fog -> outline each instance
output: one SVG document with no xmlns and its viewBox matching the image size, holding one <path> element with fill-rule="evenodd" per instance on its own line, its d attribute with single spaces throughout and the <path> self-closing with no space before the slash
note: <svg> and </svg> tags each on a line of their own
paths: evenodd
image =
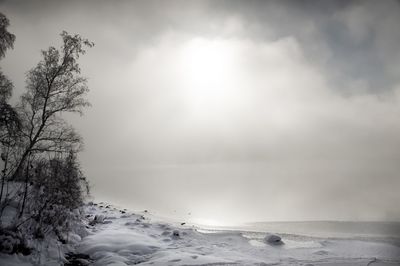
<svg viewBox="0 0 400 266">
<path fill-rule="evenodd" d="M 2 69 L 15 83 L 13 102 L 17 101 L 24 88 L 25 73 L 40 60 L 40 50 L 60 43 L 59 33 L 63 30 L 80 34 L 94 42 L 96 46 L 80 59 L 83 74 L 88 77 L 92 107 L 81 117 L 67 116 L 85 139 L 85 148 L 80 157 L 83 168 L 92 185 L 92 194 L 96 200 L 106 200 L 135 209 L 147 209 L 158 215 L 188 219 L 193 222 L 228 225 L 254 221 L 300 220 L 399 220 L 400 158 L 400 30 L 400 5 L 398 1 L 351 1 L 347 2 L 309 1 L 117 1 L 1 1 L 0 9 L 10 20 L 10 31 L 17 35 L 15 46 L 2 61 Z"/>
</svg>

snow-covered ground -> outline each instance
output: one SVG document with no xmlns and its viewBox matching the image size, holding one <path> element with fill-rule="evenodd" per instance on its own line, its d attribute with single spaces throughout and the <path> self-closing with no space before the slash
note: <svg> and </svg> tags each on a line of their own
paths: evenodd
<svg viewBox="0 0 400 266">
<path fill-rule="evenodd" d="M 133 212 L 116 208 L 106 204 L 96 204 L 86 206 L 88 223 L 96 217 L 97 223 L 92 222 L 88 227 L 89 234 L 81 240 L 75 234 L 74 251 L 77 255 L 70 257 L 71 265 L 111 265 L 115 266 L 130 265 L 240 265 L 358 265 L 400 265 L 400 244 L 392 239 L 388 241 L 371 239 L 365 240 L 304 237 L 295 235 L 281 235 L 283 243 L 279 245 L 269 244 L 264 241 L 265 233 L 225 230 L 207 230 L 191 225 L 168 222 L 164 222 L 147 212 Z M 29 257 L 15 256 L 0 256 L 0 265 L 31 265 Z M 65 263 L 64 259 L 58 263 Z M 53 266 L 58 262 L 53 261 Z"/>
</svg>

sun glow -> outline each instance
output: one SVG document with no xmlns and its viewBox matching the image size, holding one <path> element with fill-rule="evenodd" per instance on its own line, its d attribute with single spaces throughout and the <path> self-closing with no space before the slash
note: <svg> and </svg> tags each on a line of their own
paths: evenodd
<svg viewBox="0 0 400 266">
<path fill-rule="evenodd" d="M 199 119 L 217 115 L 225 115 L 237 103 L 240 98 L 239 92 L 235 89 L 235 84 L 234 80 L 236 67 L 235 56 L 235 49 L 231 47 L 227 41 L 219 40 L 211 40 L 200 38 L 196 38 L 188 42 L 182 50 L 181 54 L 179 67 L 182 74 L 183 95 L 185 104 L 190 112 Z"/>
</svg>

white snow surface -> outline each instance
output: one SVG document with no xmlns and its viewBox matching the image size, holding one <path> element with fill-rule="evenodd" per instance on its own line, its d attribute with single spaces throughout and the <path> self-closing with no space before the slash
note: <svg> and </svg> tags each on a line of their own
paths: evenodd
<svg viewBox="0 0 400 266">
<path fill-rule="evenodd" d="M 301 265 L 305 266 L 318 265 L 330 266 L 335 265 L 347 266 L 354 265 L 376 266 L 381 265 L 400 265 L 400 247 L 399 242 L 373 239 L 328 239 L 298 236 L 294 235 L 280 235 L 284 244 L 280 245 L 270 245 L 264 241 L 266 233 L 249 232 L 226 230 L 205 230 L 189 224 L 182 226 L 178 223 L 164 222 L 147 212 L 133 212 L 119 209 L 107 204 L 87 205 L 86 210 L 88 217 L 87 226 L 90 233 L 75 244 L 75 253 L 81 253 L 89 255 L 91 260 L 90 265 L 97 266 L 110 265 L 114 266 L 135 265 L 266 265 Z M 16 255 L 10 256 L 0 255 L 0 265 L 29 265 L 29 259 Z M 104 215 L 104 221 L 89 225 L 96 215 Z"/>
</svg>

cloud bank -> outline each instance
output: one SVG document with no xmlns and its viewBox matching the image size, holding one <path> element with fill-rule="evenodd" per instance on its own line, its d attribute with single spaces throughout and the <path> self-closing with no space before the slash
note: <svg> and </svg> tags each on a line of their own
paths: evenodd
<svg viewBox="0 0 400 266">
<path fill-rule="evenodd" d="M 38 50 L 59 42 L 56 35 L 64 29 L 80 33 L 97 44 L 82 60 L 82 67 L 91 87 L 90 100 L 93 106 L 84 118 L 70 118 L 86 140 L 86 149 L 82 156 L 82 162 L 94 186 L 94 195 L 135 207 L 149 208 L 166 215 L 191 212 L 199 219 L 211 218 L 227 223 L 259 220 L 328 219 L 395 220 L 400 218 L 396 204 L 399 200 L 400 114 L 399 52 L 400 34 L 396 27 L 400 22 L 400 4 L 395 1 L 356 1 L 343 4 L 330 2 L 294 1 L 266 2 L 251 1 L 169 2 L 148 1 L 144 3 L 123 1 L 113 4 L 101 1 L 68 3 L 36 1 L 29 3 L 5 1 L 0 6 L 9 17 L 17 39 L 15 49 L 4 58 L 2 68 L 16 82 L 16 97 L 23 89 L 23 75 L 39 58 Z"/>
</svg>

